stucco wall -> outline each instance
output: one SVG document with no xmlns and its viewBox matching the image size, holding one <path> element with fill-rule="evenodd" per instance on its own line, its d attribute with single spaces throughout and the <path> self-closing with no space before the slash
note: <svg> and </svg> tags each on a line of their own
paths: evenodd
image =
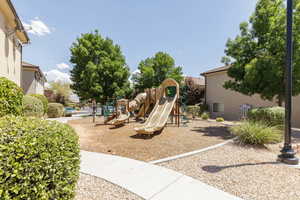
<svg viewBox="0 0 300 200">
<path fill-rule="evenodd" d="M 14 40 L 15 35 L 13 34 L 8 37 L 5 33 L 6 31 L 6 21 L 3 14 L 2 14 L 0 9 L 0 75 L 1 77 L 5 77 L 13 81 L 19 85 L 20 87 L 21 83 L 21 47 L 17 47 L 14 44 L 15 38 Z"/>
<path fill-rule="evenodd" d="M 29 70 L 23 69 L 22 74 L 22 87 L 24 91 L 25 94 L 44 94 L 44 84 L 43 80 L 36 80 L 35 75 L 36 71 L 32 70 Z"/>
<path fill-rule="evenodd" d="M 225 72 L 219 72 L 215 73 L 206 75 L 206 100 L 209 105 L 211 114 L 212 117 L 216 117 L 221 116 L 228 120 L 239 120 L 241 117 L 241 113 L 240 106 L 243 104 L 249 104 L 254 107 L 258 107 L 273 106 L 277 105 L 275 102 L 265 101 L 261 99 L 258 95 L 248 96 L 229 90 L 226 90 L 223 86 L 224 82 L 230 79 Z M 300 97 L 298 96 L 293 98 L 293 126 L 300 128 Z M 224 104 L 224 112 L 212 112 L 213 103 L 219 103 Z"/>
</svg>

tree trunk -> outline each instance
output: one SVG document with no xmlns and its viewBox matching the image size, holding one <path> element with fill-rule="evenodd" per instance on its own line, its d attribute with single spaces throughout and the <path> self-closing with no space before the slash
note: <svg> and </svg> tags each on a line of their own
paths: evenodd
<svg viewBox="0 0 300 200">
<path fill-rule="evenodd" d="M 278 106 L 282 107 L 283 101 L 283 96 L 282 95 L 278 95 L 277 100 Z"/>
</svg>

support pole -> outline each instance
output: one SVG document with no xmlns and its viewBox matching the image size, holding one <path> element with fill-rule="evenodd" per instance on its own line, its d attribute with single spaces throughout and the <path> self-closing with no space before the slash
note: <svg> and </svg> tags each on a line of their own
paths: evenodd
<svg viewBox="0 0 300 200">
<path fill-rule="evenodd" d="M 293 68 L 292 64 L 293 44 L 293 0 L 287 0 L 287 12 L 286 43 L 286 58 L 285 81 L 285 127 L 284 142 L 284 146 L 278 158 L 281 162 L 292 165 L 297 165 L 299 162 L 298 158 L 295 157 L 295 153 L 293 149 L 292 150 L 291 137 L 291 127 L 292 105 L 292 74 Z"/>
</svg>

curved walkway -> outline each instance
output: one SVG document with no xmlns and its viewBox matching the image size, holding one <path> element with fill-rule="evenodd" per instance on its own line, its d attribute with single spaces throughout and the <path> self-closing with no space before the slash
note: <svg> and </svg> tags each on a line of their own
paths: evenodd
<svg viewBox="0 0 300 200">
<path fill-rule="evenodd" d="M 126 189 L 131 192 L 134 193 L 147 200 L 192 200 L 207 199 L 230 200 L 242 200 L 239 198 L 231 195 L 199 181 L 172 170 L 144 162 L 122 157 L 99 153 L 83 151 L 81 151 L 81 166 L 80 172 L 98 177 L 99 177 Z"/>
</svg>

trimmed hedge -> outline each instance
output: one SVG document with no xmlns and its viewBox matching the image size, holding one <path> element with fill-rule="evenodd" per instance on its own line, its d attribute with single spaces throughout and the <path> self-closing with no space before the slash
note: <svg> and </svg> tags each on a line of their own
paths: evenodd
<svg viewBox="0 0 300 200">
<path fill-rule="evenodd" d="M 8 80 L 7 78 L 1 77 L 0 78 L 0 117 L 2 117 L 6 115 L 14 115 L 19 116 L 17 115 L 22 115 L 23 109 L 22 102 L 23 104 L 23 92 L 21 88 L 16 84 L 12 81 Z"/>
<path fill-rule="evenodd" d="M 44 109 L 42 101 L 35 97 L 29 95 L 25 95 L 23 99 L 23 110 L 24 116 L 31 117 L 42 117 L 44 114 Z"/>
<path fill-rule="evenodd" d="M 277 143 L 282 141 L 282 131 L 277 128 L 273 126 L 270 126 L 261 122 L 247 121 L 238 126 L 234 126 L 230 128 L 231 132 L 235 135 L 238 136 L 238 140 L 242 143 L 245 144 L 258 145 L 262 145 L 272 143 Z"/>
<path fill-rule="evenodd" d="M 24 117 L 7 116 L 0 119 L 0 199 L 8 200 L 15 199 L 26 199 L 47 200 L 51 199 L 64 200 L 73 200 L 76 183 L 79 175 L 79 166 L 80 160 L 79 151 L 78 136 L 70 126 L 58 122 Z"/>
<path fill-rule="evenodd" d="M 49 103 L 48 106 L 48 110 L 47 114 L 49 118 L 55 118 L 62 117 L 64 114 L 64 106 L 62 104 L 58 103 Z"/>
<path fill-rule="evenodd" d="M 268 124 L 266 125 L 275 126 L 283 126 L 284 122 L 285 114 L 284 108 L 282 107 L 267 107 L 265 108 L 258 108 L 252 109 L 247 113 L 248 120 L 256 122 L 262 122 Z"/>
<path fill-rule="evenodd" d="M 48 110 L 48 103 L 49 103 L 47 98 L 43 95 L 39 94 L 31 94 L 31 96 L 35 97 L 42 101 L 44 110 L 44 114 L 46 114 Z"/>
</svg>

